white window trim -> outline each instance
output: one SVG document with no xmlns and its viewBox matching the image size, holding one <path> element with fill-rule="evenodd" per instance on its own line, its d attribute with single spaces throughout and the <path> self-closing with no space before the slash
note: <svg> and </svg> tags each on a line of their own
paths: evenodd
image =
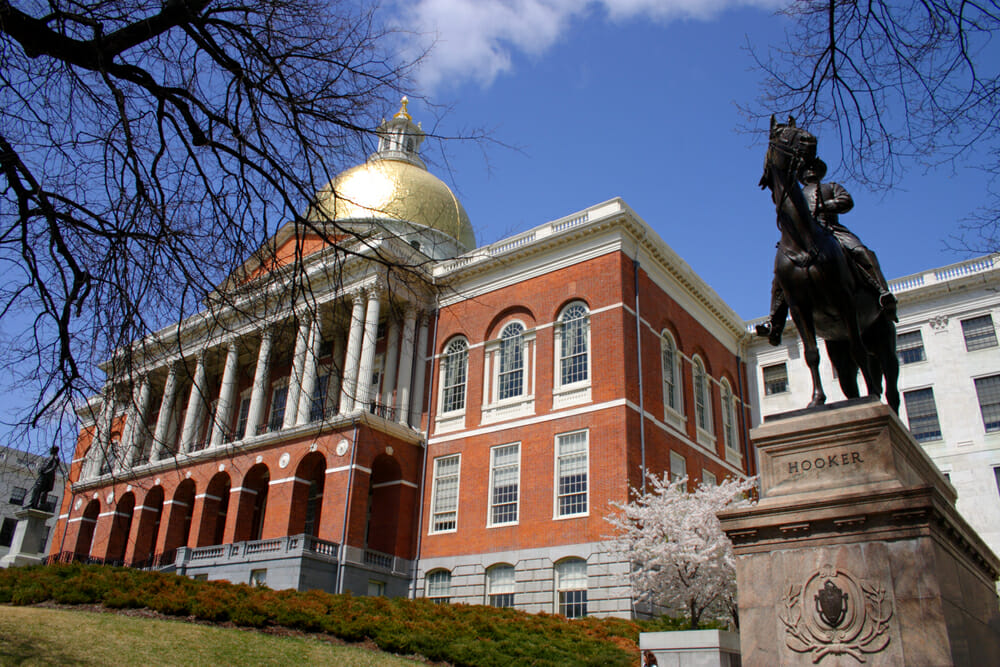
<svg viewBox="0 0 1000 667">
<path fill-rule="evenodd" d="M 432 487 L 430 515 L 430 520 L 428 528 L 428 535 L 434 535 L 452 533 L 457 532 L 460 503 L 461 467 L 461 453 L 457 453 L 438 457 L 433 460 Z M 437 473 L 437 461 L 444 458 L 458 457 L 458 468 L 456 490 L 455 523 L 455 528 L 444 530 L 434 530 L 437 498 L 436 493 L 439 479 Z"/>
<path fill-rule="evenodd" d="M 498 398 L 499 388 L 500 362 L 499 358 L 501 338 L 488 341 L 484 346 L 485 358 L 483 403 L 481 421 L 486 424 L 535 414 L 535 373 L 537 352 L 536 339 L 536 329 L 527 329 L 521 320 L 512 320 L 505 323 L 500 329 L 501 333 L 510 325 L 515 323 L 525 327 L 522 333 L 522 391 L 520 395 L 501 400 Z"/>
<path fill-rule="evenodd" d="M 486 524 L 487 528 L 516 526 L 519 525 L 521 516 L 520 507 L 520 502 L 522 498 L 522 489 L 521 480 L 522 466 L 521 467 L 522 443 L 519 441 L 500 444 L 492 447 L 489 449 L 489 473 Z M 508 447 L 513 445 L 517 445 L 517 483 L 516 520 L 502 523 L 493 523 L 493 506 L 494 476 L 495 472 L 494 459 L 494 451 L 502 447 Z"/>
<path fill-rule="evenodd" d="M 590 402 L 591 398 L 592 374 L 592 357 L 591 312 L 589 306 L 581 300 L 576 300 L 566 305 L 560 312 L 554 324 L 553 367 L 553 409 Z M 586 347 L 587 375 L 586 379 L 571 383 L 562 384 L 562 343 L 564 326 L 563 317 L 567 310 L 577 305 L 581 306 L 587 311 L 584 318 L 586 330 Z"/>
<path fill-rule="evenodd" d="M 712 386 L 715 381 L 708 372 L 703 361 L 696 354 L 692 359 L 692 386 L 694 398 L 694 416 L 698 443 L 714 450 L 717 439 L 714 430 L 714 416 L 712 408 Z M 698 386 L 697 377 L 699 364 L 704 377 L 704 386 L 705 394 L 704 399 L 705 421 L 708 428 L 703 428 L 698 422 Z"/>
<path fill-rule="evenodd" d="M 673 450 L 670 450 L 669 455 L 670 471 L 669 469 L 670 480 L 674 481 L 688 476 L 687 465 L 687 459 L 681 454 Z M 683 463 L 684 469 L 682 474 L 678 474 L 674 467 L 675 460 L 679 460 Z"/>
<path fill-rule="evenodd" d="M 590 616 L 590 573 L 588 559 L 573 556 L 558 559 L 553 565 L 554 593 L 553 600 L 554 608 L 554 613 L 561 614 L 560 593 L 565 592 L 582 590 L 587 593 L 587 612 L 583 617 Z M 574 588 L 564 587 L 560 567 L 569 562 L 582 562 L 584 567 L 585 588 Z"/>
<path fill-rule="evenodd" d="M 660 334 L 661 391 L 663 391 L 664 417 L 665 423 L 683 432 L 687 421 L 684 411 L 684 392 L 683 375 L 681 371 L 681 360 L 682 356 L 673 335 L 665 328 Z M 672 373 L 676 405 L 670 405 L 665 388 L 665 381 L 666 375 L 663 365 L 663 354 L 664 344 L 668 339 L 673 349 L 673 366 Z"/>
<path fill-rule="evenodd" d="M 906 403 L 905 395 L 914 392 L 926 390 L 930 390 L 936 416 L 938 420 L 938 427 L 941 431 L 941 435 L 935 439 L 922 441 L 918 441 L 921 446 L 940 444 L 945 442 L 944 431 L 941 421 L 941 413 L 937 406 L 938 396 L 933 392 L 935 384 L 931 383 L 900 390 L 900 409 L 902 414 L 898 415 L 906 426 L 908 431 L 910 431 L 910 417 Z M 979 412 L 979 422 L 981 426 L 983 422 L 978 394 L 975 389 L 975 383 L 973 380 L 973 391 L 976 395 L 976 405 Z"/>
<path fill-rule="evenodd" d="M 491 606 L 491 595 L 509 594 L 507 593 L 495 593 L 492 589 L 493 582 L 490 575 L 491 572 L 495 572 L 501 568 L 509 568 L 513 575 L 511 585 L 511 591 L 508 593 L 516 596 L 517 582 L 516 567 L 510 563 L 500 562 L 489 566 L 485 569 L 484 578 L 484 605 Z"/>
<path fill-rule="evenodd" d="M 445 433 L 464 429 L 468 405 L 468 395 L 470 376 L 469 353 L 472 347 L 468 340 L 465 336 L 454 336 L 445 347 L 445 352 L 458 339 L 464 340 L 466 344 L 465 355 L 465 380 L 463 388 L 463 408 L 444 412 L 445 381 L 447 372 L 447 362 L 452 355 L 444 352 L 440 355 L 439 360 L 438 387 L 437 404 L 439 408 L 435 417 L 435 433 Z"/>
<path fill-rule="evenodd" d="M 556 434 L 554 438 L 554 455 L 553 503 L 553 520 L 563 520 L 580 518 L 589 516 L 591 507 L 590 494 L 592 485 L 590 464 L 589 429 L 581 429 L 573 431 Z M 586 496 L 586 511 L 573 514 L 559 515 L 559 438 L 563 436 L 570 436 L 579 433 L 586 433 L 586 477 L 587 481 Z"/>
<path fill-rule="evenodd" d="M 737 409 L 739 400 L 725 377 L 720 382 L 720 402 L 722 411 L 724 450 L 727 461 L 739 465 L 742 461 L 742 456 L 740 449 L 741 432 L 740 432 Z M 725 437 L 725 423 L 727 416 L 730 421 L 733 438 L 732 446 Z M 728 390 L 730 400 L 726 401 L 726 390 Z"/>
</svg>

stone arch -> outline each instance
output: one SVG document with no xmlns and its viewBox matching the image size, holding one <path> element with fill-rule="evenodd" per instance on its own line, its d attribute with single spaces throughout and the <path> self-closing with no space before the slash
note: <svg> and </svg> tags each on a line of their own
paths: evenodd
<svg viewBox="0 0 1000 667">
<path fill-rule="evenodd" d="M 366 546 L 373 550 L 391 554 L 395 552 L 401 516 L 401 493 L 402 474 L 400 464 L 391 456 L 383 453 L 374 459 L 370 478 L 365 539 Z"/>
<path fill-rule="evenodd" d="M 237 514 L 233 542 L 261 539 L 266 514 L 270 475 L 268 467 L 262 463 L 255 465 L 248 471 L 243 480 L 236 509 Z"/>
<path fill-rule="evenodd" d="M 170 509 L 163 549 L 165 553 L 181 547 L 187 546 L 190 532 L 195 495 L 195 482 L 190 479 L 185 479 L 177 487 L 170 502 Z"/>
<path fill-rule="evenodd" d="M 196 545 L 199 547 L 223 544 L 224 540 L 224 534 L 229 507 L 231 491 L 231 480 L 229 474 L 225 472 L 219 472 L 212 477 L 207 486 L 204 495 Z"/>
<path fill-rule="evenodd" d="M 162 486 L 157 485 L 147 492 L 139 509 L 138 524 L 135 537 L 135 543 L 132 554 L 132 563 L 137 564 L 146 561 L 153 556 L 161 522 L 164 503 L 164 492 Z"/>
<path fill-rule="evenodd" d="M 80 518 L 80 524 L 74 549 L 75 557 L 84 558 L 89 558 L 96 525 L 100 511 L 100 501 L 97 499 L 92 499 L 85 508 Z"/>
<path fill-rule="evenodd" d="M 287 535 L 305 534 L 318 537 L 322 518 L 322 511 L 326 472 L 326 460 L 323 454 L 317 451 L 304 456 L 295 470 L 295 478 L 289 515 Z"/>
<path fill-rule="evenodd" d="M 105 557 L 106 561 L 116 564 L 124 564 L 126 551 L 135 509 L 135 495 L 131 492 L 125 492 L 117 501 L 111 517 L 111 527 Z"/>
</svg>

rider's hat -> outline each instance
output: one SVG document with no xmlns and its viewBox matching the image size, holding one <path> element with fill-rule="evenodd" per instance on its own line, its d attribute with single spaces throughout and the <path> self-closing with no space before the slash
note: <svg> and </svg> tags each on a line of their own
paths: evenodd
<svg viewBox="0 0 1000 667">
<path fill-rule="evenodd" d="M 818 179 L 822 179 L 826 174 L 828 169 L 826 164 L 821 158 L 815 157 L 805 165 L 805 169 L 810 170 L 816 173 Z"/>
</svg>

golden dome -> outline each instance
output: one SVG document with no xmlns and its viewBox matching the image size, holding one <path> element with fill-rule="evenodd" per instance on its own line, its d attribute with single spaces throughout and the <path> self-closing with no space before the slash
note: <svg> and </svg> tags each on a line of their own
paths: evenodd
<svg viewBox="0 0 1000 667">
<path fill-rule="evenodd" d="M 464 208 L 445 183 L 421 167 L 406 161 L 384 158 L 375 158 L 342 173 L 318 194 L 316 205 L 322 212 L 338 221 L 359 220 L 383 220 L 404 221 L 440 231 L 455 239 L 467 249 L 475 248 L 475 238 L 469 218 Z"/>
</svg>

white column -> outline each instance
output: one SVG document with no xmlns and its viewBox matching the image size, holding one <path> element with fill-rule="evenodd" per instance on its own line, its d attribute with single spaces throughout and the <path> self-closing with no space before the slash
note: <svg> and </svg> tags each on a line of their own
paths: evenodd
<svg viewBox="0 0 1000 667">
<path fill-rule="evenodd" d="M 202 407 L 206 400 L 206 384 L 205 353 L 203 349 L 197 356 L 196 367 L 188 402 L 182 433 L 182 437 L 180 450 L 184 453 L 191 452 L 198 434 L 199 427 L 201 423 Z"/>
<path fill-rule="evenodd" d="M 360 361 L 364 324 L 365 304 L 363 292 L 358 291 L 353 294 L 353 302 L 346 356 L 344 363 L 344 375 L 341 393 L 340 415 L 350 413 L 354 407 L 354 400 L 358 379 L 358 368 Z"/>
<path fill-rule="evenodd" d="M 399 353 L 399 322 L 397 318 L 393 318 L 390 313 L 390 320 L 387 335 L 386 365 L 384 370 L 382 394 L 379 401 L 385 406 L 391 406 L 397 373 Z"/>
<path fill-rule="evenodd" d="M 421 421 L 427 361 L 426 356 L 426 351 L 428 335 L 428 324 L 429 318 L 426 312 L 420 316 L 420 323 L 416 351 L 415 350 L 416 369 L 413 392 L 413 399 L 411 403 L 411 413 L 409 423 L 419 430 L 421 426 Z"/>
<path fill-rule="evenodd" d="M 132 402 L 129 408 L 122 440 L 125 448 L 123 468 L 128 469 L 132 467 L 137 456 L 142 439 L 142 434 L 146 428 L 145 419 L 148 410 L 151 390 L 148 377 L 144 375 L 133 393 Z"/>
<path fill-rule="evenodd" d="M 410 386 L 412 374 L 412 364 L 414 348 L 414 340 L 416 313 L 412 306 L 407 305 L 404 314 L 404 320 L 396 395 L 396 416 L 399 423 L 407 425 L 408 421 L 410 405 Z"/>
<path fill-rule="evenodd" d="M 105 384 L 102 393 L 102 406 L 95 425 L 95 430 L 90 450 L 88 454 L 88 472 L 87 477 L 95 477 L 99 475 L 102 461 L 110 446 L 110 438 L 115 409 L 114 388 L 110 381 Z"/>
<path fill-rule="evenodd" d="M 238 438 L 256 436 L 258 427 L 261 423 L 264 406 L 267 396 L 267 391 L 269 380 L 270 355 L 272 343 L 272 331 L 269 327 L 261 331 L 261 340 L 255 370 L 245 434 L 236 434 Z"/>
<path fill-rule="evenodd" d="M 367 410 L 371 394 L 371 382 L 377 341 L 378 323 L 380 312 L 380 291 L 377 286 L 368 289 L 368 299 L 362 349 L 357 384 L 355 409 Z"/>
<path fill-rule="evenodd" d="M 312 409 L 312 401 L 317 379 L 319 350 L 322 338 L 321 326 L 322 322 L 317 305 L 317 311 L 312 319 L 309 332 L 308 343 L 305 356 L 301 390 L 298 403 L 296 423 L 301 425 L 309 422 Z M 329 392 L 329 383 L 327 388 Z"/>
<path fill-rule="evenodd" d="M 306 355 L 309 344 L 309 338 L 312 319 L 304 315 L 300 320 L 297 332 L 292 368 L 290 372 L 288 390 L 282 424 L 282 428 L 290 428 L 295 425 L 298 413 L 298 407 Z"/>
<path fill-rule="evenodd" d="M 232 411 L 237 383 L 239 348 L 237 340 L 230 340 L 227 347 L 227 355 L 220 387 L 220 391 L 215 414 L 213 418 L 210 442 L 210 446 L 214 447 L 221 446 L 226 440 L 232 418 Z"/>
<path fill-rule="evenodd" d="M 344 336 L 336 335 L 333 341 L 333 347 L 331 357 L 331 364 L 329 384 L 328 383 L 325 410 L 326 415 L 333 415 L 335 411 L 339 412 L 338 407 L 341 396 L 342 380 L 344 369 L 344 358 L 346 343 Z"/>
<path fill-rule="evenodd" d="M 177 370 L 176 363 L 171 363 L 166 378 L 153 441 L 151 457 L 151 461 L 155 462 L 160 460 L 164 454 L 168 454 L 168 437 L 174 417 L 173 411 L 177 389 Z"/>
</svg>

